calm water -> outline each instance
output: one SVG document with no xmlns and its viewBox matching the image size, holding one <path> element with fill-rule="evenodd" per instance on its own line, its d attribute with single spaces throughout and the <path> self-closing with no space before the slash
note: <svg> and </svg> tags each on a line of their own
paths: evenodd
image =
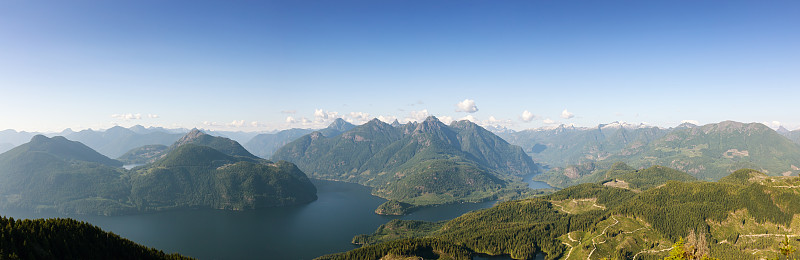
<svg viewBox="0 0 800 260">
<path fill-rule="evenodd" d="M 470 211 L 490 207 L 494 202 L 456 204 L 421 209 L 409 215 L 400 217 L 387 217 L 374 214 L 374 209 L 386 200 L 370 195 L 370 189 L 356 184 L 313 180 L 318 189 L 318 200 L 307 205 L 238 212 L 213 210 L 182 210 L 136 215 L 107 217 L 99 216 L 69 216 L 2 210 L 0 214 L 17 218 L 69 217 L 86 221 L 136 242 L 168 252 L 175 252 L 201 259 L 311 259 L 321 255 L 349 250 L 357 248 L 349 242 L 354 235 L 371 233 L 381 225 L 394 218 L 434 221 L 450 219 Z"/>
<path fill-rule="evenodd" d="M 524 177 L 523 176 L 523 181 L 527 183 L 530 188 L 535 189 L 548 189 L 553 188 L 553 187 L 544 182 L 531 180 L 536 175 L 529 175 Z"/>
<path fill-rule="evenodd" d="M 378 216 L 373 211 L 386 200 L 371 195 L 369 188 L 355 184 L 329 181 L 312 180 L 318 189 L 318 200 L 305 205 L 238 212 L 214 210 L 181 210 L 135 215 L 106 217 L 100 216 L 41 214 L 14 210 L 1 210 L 0 215 L 17 218 L 69 217 L 85 221 L 144 245 L 201 259 L 311 259 L 321 255 L 345 251 L 357 248 L 349 242 L 354 235 L 371 233 L 384 223 L 396 218 L 432 221 L 448 220 L 470 211 L 491 207 L 494 202 L 456 204 L 425 208 L 401 217 Z M 525 180 L 531 188 L 552 188 L 545 183 L 531 180 L 532 176 L 526 176 Z"/>
<path fill-rule="evenodd" d="M 136 167 L 143 165 L 145 164 L 126 164 L 128 165 L 123 165 L 122 167 L 127 170 L 129 170 Z"/>
</svg>

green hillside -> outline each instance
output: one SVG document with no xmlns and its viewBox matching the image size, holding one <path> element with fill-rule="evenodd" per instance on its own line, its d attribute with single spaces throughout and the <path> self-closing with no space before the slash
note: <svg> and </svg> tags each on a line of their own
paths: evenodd
<svg viewBox="0 0 800 260">
<path fill-rule="evenodd" d="M 546 259 L 599 259 L 605 257 L 612 259 L 661 259 L 667 256 L 675 241 L 685 238 L 687 248 L 721 259 L 773 259 L 779 256 L 779 247 L 785 236 L 790 236 L 790 245 L 797 247 L 796 230 L 800 225 L 800 177 L 768 177 L 764 181 L 737 185 L 725 183 L 668 181 L 665 185 L 639 192 L 596 184 L 584 184 L 570 187 L 547 196 L 499 203 L 492 208 L 471 212 L 449 221 L 436 223 L 396 220 L 383 225 L 373 234 L 356 236 L 353 241 L 367 245 L 352 251 L 320 257 L 320 259 L 379 259 L 386 256 L 418 256 L 449 259 L 468 259 L 476 254 L 509 255 L 515 259 L 533 259 L 537 253 L 546 253 Z"/>
<path fill-rule="evenodd" d="M 555 187 L 564 188 L 579 184 L 588 183 L 596 183 L 614 187 L 636 190 L 644 190 L 659 186 L 671 181 L 678 181 L 689 182 L 698 180 L 691 175 L 671 168 L 657 165 L 644 169 L 638 170 L 622 162 L 616 162 L 608 169 L 596 169 L 593 164 L 588 164 L 583 167 L 574 167 L 572 170 L 573 175 L 568 176 L 563 173 L 570 170 L 565 170 L 557 169 L 534 177 L 535 180 L 543 181 Z"/>
<path fill-rule="evenodd" d="M 194 129 L 176 141 L 166 148 L 158 145 L 149 145 L 135 148 L 125 153 L 125 154 L 119 158 L 127 163 L 151 163 L 163 157 L 183 145 L 187 144 L 191 144 L 210 147 L 223 153 L 228 155 L 250 159 L 260 159 L 252 154 L 237 142 L 228 138 L 217 136 L 213 136 L 205 133 L 197 129 Z"/>
<path fill-rule="evenodd" d="M 48 138 L 40 135 L 35 137 L 29 142 L 0 155 L 0 207 L 17 207 L 77 213 L 107 214 L 112 211 L 125 211 L 127 207 L 122 202 L 126 200 L 130 189 L 124 178 L 124 169 L 109 166 L 118 166 L 122 163 L 103 156 L 80 143 L 67 140 L 62 137 Z"/>
<path fill-rule="evenodd" d="M 723 183 L 729 183 L 733 184 L 746 185 L 752 182 L 760 180 L 767 179 L 768 177 L 767 175 L 756 170 L 750 169 L 740 169 L 725 177 L 721 178 L 718 182 Z"/>
<path fill-rule="evenodd" d="M 185 144 L 192 144 L 211 147 L 212 148 L 228 155 L 234 156 L 245 157 L 254 159 L 258 158 L 243 147 L 237 142 L 228 138 L 214 136 L 206 134 L 197 129 L 193 129 L 170 146 L 166 151 L 167 153 L 172 151 Z"/>
<path fill-rule="evenodd" d="M 480 201 L 495 198 L 503 189 L 516 189 L 525 185 L 512 185 L 508 183 L 520 180 L 519 176 L 535 173 L 539 168 L 520 148 L 509 144 L 502 139 L 469 121 L 454 122 L 448 127 L 433 116 L 422 122 L 393 126 L 376 119 L 336 136 L 328 137 L 319 132 L 315 132 L 298 139 L 277 150 L 272 159 L 290 161 L 314 178 L 354 182 L 373 187 L 375 195 L 415 205 L 426 205 L 470 201 Z"/>
<path fill-rule="evenodd" d="M 166 254 L 162 251 L 140 245 L 112 233 L 104 231 L 97 227 L 87 223 L 69 219 L 54 219 L 16 220 L 12 218 L 0 217 L 0 259 L 190 259 L 177 254 Z"/>
<path fill-rule="evenodd" d="M 746 124 L 728 121 L 715 124 L 710 124 L 699 127 L 675 130 L 662 138 L 650 143 L 644 151 L 634 156 L 628 157 L 627 161 L 635 166 L 663 165 L 683 171 L 705 180 L 717 180 L 740 168 L 754 168 L 773 176 L 780 175 L 796 175 L 800 170 L 800 147 L 783 136 L 763 124 L 755 123 Z"/>
<path fill-rule="evenodd" d="M 69 141 L 61 137 L 49 138 L 37 135 L 31 142 L 0 155 L 0 207 L 11 207 L 31 209 L 39 211 L 49 210 L 65 213 L 112 215 L 178 208 L 209 208 L 239 210 L 307 203 L 316 199 L 316 189 L 304 174 L 293 164 L 283 161 L 275 163 L 251 156 L 230 155 L 207 146 L 197 145 L 191 142 L 178 146 L 153 163 L 135 168 L 129 171 L 104 164 L 122 164 L 103 156 L 78 142 Z M 235 143 L 231 145 L 222 138 L 225 147 L 242 147 Z"/>
<path fill-rule="evenodd" d="M 116 159 L 126 164 L 144 164 L 152 162 L 159 158 L 168 148 L 167 146 L 163 145 L 146 145 L 141 147 L 135 148 L 129 151 Z"/>
<path fill-rule="evenodd" d="M 191 144 L 184 144 L 149 166 L 138 168 L 130 173 L 131 193 L 131 202 L 138 210 L 160 210 L 172 208 L 210 208 L 239 210 L 290 205 L 310 202 L 316 199 L 316 189 L 299 169 L 290 163 L 282 161 L 277 163 L 227 155 L 210 147 Z"/>
</svg>

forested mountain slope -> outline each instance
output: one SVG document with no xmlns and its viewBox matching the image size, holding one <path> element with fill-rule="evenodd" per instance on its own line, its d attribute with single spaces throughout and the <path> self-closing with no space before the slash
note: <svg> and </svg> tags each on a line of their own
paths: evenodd
<svg viewBox="0 0 800 260">
<path fill-rule="evenodd" d="M 779 244 L 787 235 L 793 247 L 799 246 L 796 231 L 800 225 L 800 177 L 770 177 L 758 178 L 737 184 L 710 182 L 687 182 L 669 181 L 664 185 L 638 192 L 595 184 L 583 184 L 570 187 L 547 196 L 500 203 L 491 208 L 469 213 L 449 221 L 434 223 L 418 221 L 394 220 L 380 227 L 374 234 L 356 236 L 353 242 L 368 245 L 345 253 L 324 256 L 319 259 L 377 259 L 387 256 L 423 256 L 427 258 L 443 258 L 467 259 L 477 253 L 496 255 L 506 254 L 516 259 L 532 259 L 537 253 L 545 253 L 547 259 L 599 259 L 603 257 L 614 259 L 661 259 L 668 255 L 675 241 L 686 237 L 686 248 L 693 247 L 697 254 L 711 256 L 721 259 L 771 259 L 779 256 Z M 755 170 L 743 169 L 734 175 L 749 175 Z"/>
<path fill-rule="evenodd" d="M 0 259 L 190 259 L 177 254 L 167 254 L 158 250 L 140 245 L 114 234 L 102 230 L 96 226 L 70 219 L 54 219 L 16 220 L 12 218 L 0 217 Z"/>
<path fill-rule="evenodd" d="M 0 155 L 0 206 L 33 209 L 38 211 L 49 210 L 66 213 L 111 215 L 179 208 L 209 208 L 239 210 L 307 203 L 316 199 L 316 189 L 306 176 L 292 163 L 281 161 L 275 163 L 255 157 L 234 141 L 226 138 L 208 136 L 196 130 L 177 142 L 153 163 L 127 170 L 118 167 L 121 163 L 106 157 L 80 143 L 60 137 L 48 138 L 40 135 L 36 136 L 29 142 Z M 228 152 L 219 151 L 214 146 Z"/>
<path fill-rule="evenodd" d="M 469 121 L 459 121 L 447 126 L 434 117 L 430 117 L 423 122 L 392 126 L 375 119 L 336 136 L 328 137 L 319 132 L 315 132 L 298 139 L 277 150 L 272 159 L 292 161 L 313 178 L 328 179 L 360 183 L 375 188 L 375 194 L 385 198 L 420 205 L 437 204 L 461 201 L 479 201 L 495 197 L 500 190 L 511 186 L 520 187 L 508 183 L 515 177 L 538 172 L 538 166 L 518 147 L 509 144 L 502 139 Z"/>
</svg>

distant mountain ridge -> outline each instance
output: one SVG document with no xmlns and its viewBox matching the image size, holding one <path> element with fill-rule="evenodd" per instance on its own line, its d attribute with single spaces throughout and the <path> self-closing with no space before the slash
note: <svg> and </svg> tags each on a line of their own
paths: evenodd
<svg viewBox="0 0 800 260">
<path fill-rule="evenodd" d="M 270 158 L 276 150 L 294 140 L 315 131 L 311 129 L 303 129 L 293 128 L 270 134 L 258 134 L 245 144 L 245 148 L 261 158 Z M 356 126 L 340 118 L 337 118 L 326 128 L 318 130 L 321 134 L 327 137 L 332 137 L 350 130 Z"/>
<path fill-rule="evenodd" d="M 123 166 L 121 162 L 109 158 L 99 153 L 85 145 L 76 141 L 71 141 L 66 138 L 59 136 L 49 138 L 43 135 L 35 135 L 28 143 L 18 146 L 5 154 L 4 158 L 8 158 L 26 153 L 46 153 L 62 160 L 67 161 L 81 161 L 97 163 L 111 167 L 118 167 Z"/>
<path fill-rule="evenodd" d="M 603 124 L 593 128 L 584 128 L 562 125 L 547 129 L 532 129 L 510 133 L 498 134 L 510 143 L 521 146 L 535 161 L 553 167 L 559 167 L 593 161 L 602 161 L 615 154 L 629 154 L 657 139 L 663 137 L 670 130 L 653 127 L 641 127 L 644 125 L 632 125 L 618 122 L 610 124 Z"/>
<path fill-rule="evenodd" d="M 513 146 L 490 132 L 468 121 L 454 122 L 448 127 L 433 116 L 422 122 L 390 125 L 376 119 L 355 127 L 337 136 L 329 137 L 318 131 L 304 136 L 282 147 L 275 152 L 272 159 L 291 161 L 312 177 L 360 183 L 375 188 L 375 193 L 383 197 L 417 205 L 436 204 L 468 200 L 481 200 L 492 197 L 501 189 L 507 185 L 507 181 L 499 178 L 531 174 L 538 171 L 538 167 L 519 147 Z M 463 183 L 454 186 L 450 183 Z M 448 172 L 446 176 L 439 175 Z"/>
<path fill-rule="evenodd" d="M 81 142 L 103 154 L 112 158 L 116 158 L 134 148 L 146 145 L 152 145 L 156 144 L 163 145 L 168 145 L 173 143 L 184 134 L 177 133 L 171 133 L 159 131 L 153 131 L 141 133 L 122 127 L 116 126 L 103 131 L 84 130 L 65 135 L 66 138 Z"/>
<path fill-rule="evenodd" d="M 595 129 L 583 129 L 563 126 L 550 130 L 527 130 L 503 136 L 510 142 L 520 145 L 540 163 L 545 164 L 571 178 L 576 178 L 580 169 L 593 168 L 595 163 L 601 168 L 610 166 L 613 162 L 622 161 L 638 168 L 645 168 L 655 165 L 663 165 L 683 171 L 704 180 L 716 180 L 740 168 L 751 168 L 758 169 L 771 175 L 797 175 L 800 171 L 800 145 L 791 141 L 771 128 L 759 123 L 742 123 L 731 121 L 726 121 L 718 123 L 699 126 L 685 123 L 675 128 L 666 129 L 654 128 L 604 128 L 602 125 Z"/>
</svg>

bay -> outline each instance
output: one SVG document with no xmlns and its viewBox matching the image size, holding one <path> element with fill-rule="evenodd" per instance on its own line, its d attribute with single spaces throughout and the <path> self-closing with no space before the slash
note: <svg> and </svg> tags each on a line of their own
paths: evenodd
<svg viewBox="0 0 800 260">
<path fill-rule="evenodd" d="M 523 182 L 527 183 L 529 188 L 534 189 L 552 189 L 555 188 L 546 183 L 541 181 L 537 181 L 533 180 L 533 177 L 537 175 L 535 174 L 531 174 L 533 175 L 528 175 L 523 177 Z"/>
<path fill-rule="evenodd" d="M 386 200 L 371 195 L 369 188 L 357 184 L 318 180 L 312 180 L 318 191 L 318 200 L 305 205 L 244 211 L 202 210 L 177 210 L 136 215 L 114 216 L 65 215 L 29 212 L 16 210 L 1 210 L 0 215 L 17 218 L 39 218 L 68 217 L 88 222 L 138 243 L 172 253 L 178 253 L 200 259 L 311 259 L 322 255 L 350 250 L 358 247 L 350 243 L 354 235 L 371 233 L 384 223 L 396 218 L 432 221 L 440 221 L 454 218 L 470 211 L 491 207 L 496 202 L 464 203 L 423 208 L 406 216 L 381 216 L 374 214 L 374 210 Z"/>
</svg>

